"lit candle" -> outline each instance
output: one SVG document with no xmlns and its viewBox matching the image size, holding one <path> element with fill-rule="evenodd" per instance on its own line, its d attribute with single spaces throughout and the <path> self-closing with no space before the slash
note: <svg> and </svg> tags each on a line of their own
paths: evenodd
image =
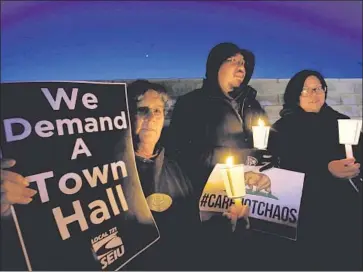
<svg viewBox="0 0 363 272">
<path fill-rule="evenodd" d="M 259 117 L 258 122 L 258 126 L 252 126 L 253 137 L 254 147 L 258 149 L 265 149 L 267 148 L 269 133 L 270 128 L 269 126 L 265 126 L 264 122 Z"/>
<path fill-rule="evenodd" d="M 240 165 L 234 165 L 233 162 L 233 157 L 229 156 L 226 161 L 225 167 L 222 168 L 222 173 L 225 186 L 227 194 L 228 197 L 236 199 L 237 198 L 241 198 L 246 195 L 245 191 L 244 172 L 244 168 L 242 164 Z"/>
<path fill-rule="evenodd" d="M 235 194 L 233 186 L 232 178 L 230 170 L 233 165 L 233 156 L 232 158 L 231 156 L 227 158 L 226 163 L 227 167 L 226 168 L 226 172 L 229 185 L 231 192 L 231 193 L 234 197 Z"/>
<path fill-rule="evenodd" d="M 237 209 L 242 209 L 242 198 L 246 195 L 244 177 L 244 164 L 237 165 L 233 165 L 233 157 L 229 156 L 226 161 L 226 165 L 224 173 L 225 173 L 224 177 L 224 181 L 226 189 L 227 195 L 230 198 L 234 199 L 234 203 Z M 239 216 L 235 216 L 231 218 L 232 227 L 232 231 L 235 231 L 237 223 Z M 247 224 L 246 228 L 249 228 L 249 221 L 247 217 Z"/>
</svg>

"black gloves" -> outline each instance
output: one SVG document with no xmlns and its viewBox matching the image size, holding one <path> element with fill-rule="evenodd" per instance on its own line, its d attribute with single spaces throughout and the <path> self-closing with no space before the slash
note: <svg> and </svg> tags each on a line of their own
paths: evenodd
<svg viewBox="0 0 363 272">
<path fill-rule="evenodd" d="M 279 168 L 280 164 L 279 158 L 275 156 L 272 155 L 268 150 L 264 150 L 254 149 L 252 153 L 255 160 L 256 160 L 257 164 L 254 165 L 264 165 L 258 170 L 261 172 L 262 172 L 273 167 Z M 250 159 L 249 159 L 250 161 L 252 160 Z"/>
</svg>

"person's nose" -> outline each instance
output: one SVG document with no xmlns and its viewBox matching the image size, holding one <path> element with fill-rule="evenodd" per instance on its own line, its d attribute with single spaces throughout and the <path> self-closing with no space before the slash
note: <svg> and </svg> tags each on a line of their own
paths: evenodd
<svg viewBox="0 0 363 272">
<path fill-rule="evenodd" d="M 237 71 L 241 73 L 245 73 L 245 68 L 243 64 L 239 64 L 237 67 Z"/>
</svg>

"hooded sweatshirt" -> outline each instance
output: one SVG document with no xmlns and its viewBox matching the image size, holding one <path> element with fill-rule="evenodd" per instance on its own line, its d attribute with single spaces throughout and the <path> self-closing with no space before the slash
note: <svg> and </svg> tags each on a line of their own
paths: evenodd
<svg viewBox="0 0 363 272">
<path fill-rule="evenodd" d="M 242 49 L 231 43 L 223 43 L 214 47 L 210 52 L 207 60 L 205 77 L 202 88 L 190 92 L 178 98 L 174 108 L 167 136 L 166 150 L 168 154 L 177 160 L 182 168 L 190 178 L 196 191 L 202 191 L 207 179 L 216 163 L 225 163 L 226 157 L 232 155 L 235 163 L 245 163 L 253 146 L 251 128 L 253 124 L 257 124 L 258 117 L 269 123 L 265 113 L 256 99 L 256 90 L 248 85 L 254 69 L 255 59 L 252 52 Z M 246 72 L 244 80 L 239 87 L 234 89 L 227 96 L 222 90 L 218 82 L 218 72 L 220 67 L 228 58 L 233 56 L 240 52 L 244 57 Z"/>
</svg>

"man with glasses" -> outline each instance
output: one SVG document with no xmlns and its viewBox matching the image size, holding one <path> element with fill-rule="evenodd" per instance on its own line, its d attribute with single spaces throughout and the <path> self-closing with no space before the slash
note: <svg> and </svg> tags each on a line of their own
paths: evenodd
<svg viewBox="0 0 363 272">
<path fill-rule="evenodd" d="M 256 91 L 248 85 L 253 73 L 255 64 L 255 58 L 252 52 L 240 48 L 232 43 L 222 43 L 215 46 L 209 53 L 206 65 L 206 73 L 202 88 L 193 91 L 179 98 L 175 104 L 167 136 L 166 152 L 178 161 L 191 180 L 199 199 L 208 178 L 215 165 L 219 163 L 225 163 L 228 156 L 232 156 L 235 164 L 244 164 L 248 161 L 257 163 L 259 159 L 253 150 L 252 125 L 257 125 L 259 118 L 268 124 L 267 116 L 256 98 Z M 233 260 L 232 255 L 237 254 L 235 258 L 243 257 L 242 248 L 248 250 L 245 246 L 239 247 L 238 238 L 242 238 L 241 233 L 233 237 L 230 229 L 226 228 L 227 218 L 215 216 L 211 219 L 215 222 L 209 230 L 202 230 L 211 246 L 204 246 L 210 250 L 207 261 L 211 264 L 211 270 L 226 270 L 226 262 L 230 263 L 229 259 Z M 246 269 L 247 262 L 241 265 L 237 261 L 234 269 Z M 237 229 L 244 224 L 237 223 Z M 215 248 L 223 248 L 223 257 L 221 251 Z M 211 236 L 214 240 L 208 240 Z"/>
<path fill-rule="evenodd" d="M 217 45 L 210 51 L 206 66 L 206 74 L 202 87 L 178 98 L 174 108 L 167 136 L 167 152 L 176 159 L 189 176 L 196 190 L 201 193 L 209 175 L 216 163 L 225 163 L 227 156 L 233 156 L 235 164 L 246 162 L 253 146 L 251 129 L 252 125 L 257 124 L 259 118 L 268 123 L 267 116 L 256 98 L 256 90 L 248 85 L 253 73 L 255 62 L 255 58 L 252 52 L 240 48 L 236 45 L 231 43 L 222 43 Z"/>
</svg>

